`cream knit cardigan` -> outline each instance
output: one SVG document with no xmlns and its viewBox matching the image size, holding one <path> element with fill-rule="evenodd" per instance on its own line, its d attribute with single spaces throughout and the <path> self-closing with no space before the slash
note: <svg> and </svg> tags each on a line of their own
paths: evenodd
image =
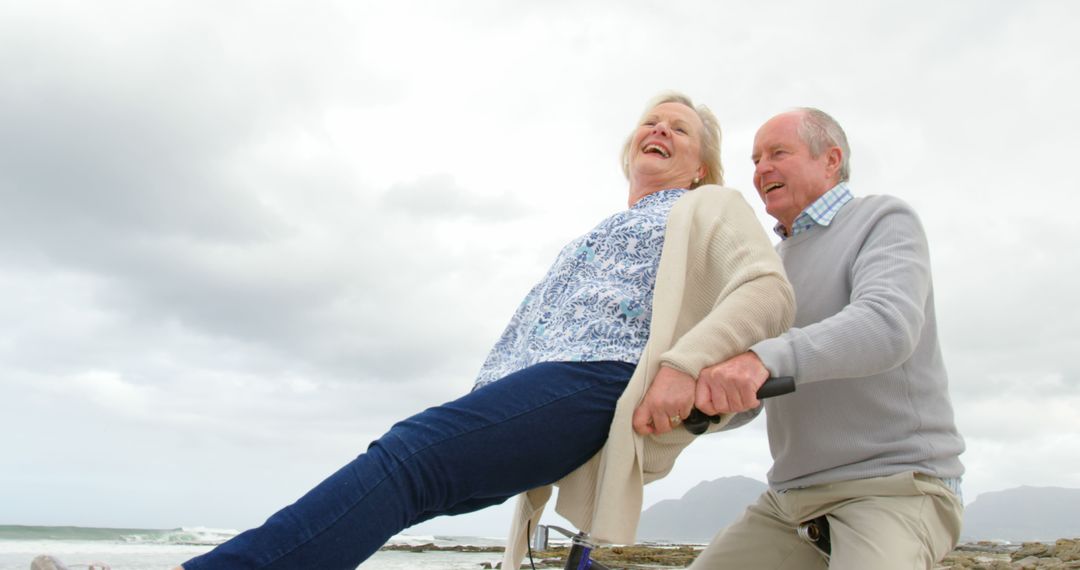
<svg viewBox="0 0 1080 570">
<path fill-rule="evenodd" d="M 556 483 L 560 489 L 555 511 L 599 542 L 633 544 L 642 504 L 643 485 L 666 476 L 679 453 L 695 438 L 683 428 L 662 435 L 642 437 L 631 426 L 633 412 L 643 398 L 661 364 L 687 372 L 696 378 L 702 369 L 746 351 L 753 343 L 782 334 L 794 319 L 794 295 L 779 258 L 754 213 L 738 191 L 709 184 L 688 192 L 675 203 L 669 214 L 655 288 L 649 339 L 629 384 L 618 401 L 605 447 L 587 462 Z M 519 496 L 502 568 L 518 569 L 528 546 L 527 525 L 535 528 L 553 489 L 550 485 L 531 490 Z M 709 431 L 721 430 L 731 417 L 726 417 Z"/>
</svg>

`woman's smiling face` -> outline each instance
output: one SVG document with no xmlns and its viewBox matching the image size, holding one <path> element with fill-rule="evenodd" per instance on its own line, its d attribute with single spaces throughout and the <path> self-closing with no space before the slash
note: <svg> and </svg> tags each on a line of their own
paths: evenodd
<svg viewBox="0 0 1080 570">
<path fill-rule="evenodd" d="M 667 188 L 689 188 L 696 179 L 704 178 L 705 168 L 701 159 L 701 138 L 704 126 L 696 111 L 680 103 L 669 102 L 658 105 L 647 112 L 632 136 L 629 157 L 629 170 L 632 183 L 650 182 L 649 186 L 657 186 L 656 190 Z"/>
</svg>

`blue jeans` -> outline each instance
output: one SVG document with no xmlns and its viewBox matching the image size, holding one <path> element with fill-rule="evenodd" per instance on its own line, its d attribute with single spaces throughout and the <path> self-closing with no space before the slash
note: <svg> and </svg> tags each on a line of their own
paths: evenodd
<svg viewBox="0 0 1080 570">
<path fill-rule="evenodd" d="M 591 458 L 605 443 L 617 402 L 636 366 L 621 362 L 554 362 L 537 364 L 485 386 L 457 400 L 427 410 L 398 423 L 359 456 L 294 503 L 271 516 L 262 526 L 245 532 L 205 554 L 183 564 L 185 570 L 221 569 L 354 569 L 397 532 L 436 516 L 462 514 L 498 504 L 521 492 L 559 480 Z"/>
</svg>

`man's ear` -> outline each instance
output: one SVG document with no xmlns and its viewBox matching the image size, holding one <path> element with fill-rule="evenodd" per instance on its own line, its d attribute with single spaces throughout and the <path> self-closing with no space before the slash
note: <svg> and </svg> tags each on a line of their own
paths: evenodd
<svg viewBox="0 0 1080 570">
<path fill-rule="evenodd" d="M 835 178 L 841 166 L 843 158 L 843 154 L 841 148 L 837 146 L 833 146 L 826 150 L 827 166 L 830 176 Z"/>
</svg>

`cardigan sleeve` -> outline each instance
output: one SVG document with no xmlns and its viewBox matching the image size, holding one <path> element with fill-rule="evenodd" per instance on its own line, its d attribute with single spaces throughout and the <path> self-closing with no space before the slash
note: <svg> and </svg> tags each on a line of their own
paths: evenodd
<svg viewBox="0 0 1080 570">
<path fill-rule="evenodd" d="M 739 193 L 733 190 L 724 189 L 703 197 L 695 209 L 688 247 L 691 261 L 688 265 L 680 317 L 673 346 L 661 355 L 661 363 L 697 377 L 702 369 L 746 351 L 755 343 L 781 334 L 793 323 L 795 311 L 794 292 L 786 277 L 781 260 L 773 248 L 752 210 Z"/>
</svg>

